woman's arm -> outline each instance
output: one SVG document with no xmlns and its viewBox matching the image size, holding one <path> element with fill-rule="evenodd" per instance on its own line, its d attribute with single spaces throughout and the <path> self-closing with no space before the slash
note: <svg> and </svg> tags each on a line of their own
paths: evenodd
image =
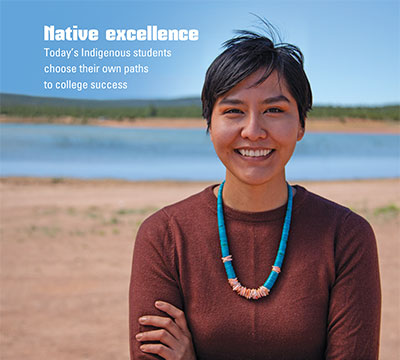
<svg viewBox="0 0 400 360">
<path fill-rule="evenodd" d="M 193 351 L 192 341 L 188 342 L 190 332 L 186 325 L 184 314 L 178 309 L 183 309 L 183 299 L 179 285 L 175 246 L 169 227 L 168 216 L 161 210 L 149 218 L 141 225 L 136 238 L 133 257 L 131 278 L 129 294 L 129 321 L 130 343 L 130 354 L 131 360 L 146 359 L 176 359 L 171 349 L 177 352 L 185 352 L 188 348 Z M 156 353 L 162 355 L 166 354 L 165 349 L 161 350 L 160 343 L 165 343 L 168 356 L 159 357 Z M 156 300 L 162 300 L 172 306 L 165 305 L 155 306 Z M 143 349 L 151 352 L 145 352 L 139 347 L 144 344 L 153 344 L 152 346 L 148 345 Z M 140 323 L 138 318 L 147 317 L 146 321 Z M 141 339 L 136 338 L 137 334 L 143 334 Z"/>
<path fill-rule="evenodd" d="M 332 360 L 347 359 L 361 359 L 365 360 L 378 359 L 379 353 L 380 320 L 381 308 L 381 295 L 379 270 L 376 241 L 373 231 L 368 222 L 354 213 L 350 213 L 346 218 L 338 234 L 335 245 L 335 257 L 336 279 L 331 291 L 329 308 L 327 342 L 326 359 Z"/>
</svg>

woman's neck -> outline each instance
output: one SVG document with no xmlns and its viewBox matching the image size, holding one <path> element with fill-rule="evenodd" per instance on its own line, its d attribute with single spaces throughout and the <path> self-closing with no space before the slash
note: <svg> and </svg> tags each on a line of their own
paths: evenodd
<svg viewBox="0 0 400 360">
<path fill-rule="evenodd" d="M 273 179 L 267 183 L 259 185 L 251 185 L 240 182 L 237 178 L 227 176 L 223 191 L 223 198 L 224 204 L 236 210 L 252 212 L 258 212 L 271 210 L 280 207 L 286 203 L 288 194 L 285 176 L 277 179 Z M 219 187 L 216 187 L 213 192 L 217 195 Z"/>
</svg>

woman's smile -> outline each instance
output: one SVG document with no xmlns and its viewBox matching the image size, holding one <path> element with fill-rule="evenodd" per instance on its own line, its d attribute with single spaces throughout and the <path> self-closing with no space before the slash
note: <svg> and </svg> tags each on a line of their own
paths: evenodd
<svg viewBox="0 0 400 360">
<path fill-rule="evenodd" d="M 272 149 L 260 148 L 262 149 L 256 148 L 241 148 L 233 150 L 236 152 L 236 153 L 245 158 L 252 160 L 264 160 L 269 158 L 272 154 L 274 150 Z"/>
</svg>

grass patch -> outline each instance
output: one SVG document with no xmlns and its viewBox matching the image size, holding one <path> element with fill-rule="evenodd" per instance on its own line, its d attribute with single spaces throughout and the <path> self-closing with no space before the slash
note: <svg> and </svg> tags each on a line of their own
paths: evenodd
<svg viewBox="0 0 400 360">
<path fill-rule="evenodd" d="M 120 223 L 119 219 L 116 217 L 111 217 L 110 219 L 106 220 L 103 221 L 103 225 L 116 225 Z"/>
<path fill-rule="evenodd" d="M 60 229 L 56 227 L 43 227 L 42 230 L 44 234 L 50 237 L 53 237 L 57 235 L 60 231 Z"/>
<path fill-rule="evenodd" d="M 41 226 L 31 225 L 27 230 L 28 234 L 32 235 L 33 233 L 37 234 L 41 234 L 45 235 L 49 237 L 53 237 L 60 233 L 61 231 L 62 230 L 58 227 L 52 226 Z"/>
<path fill-rule="evenodd" d="M 99 208 L 95 206 L 91 206 L 87 209 L 86 214 L 87 216 L 93 219 L 96 219 L 100 217 L 101 216 Z"/>
<path fill-rule="evenodd" d="M 114 213 L 117 215 L 124 215 L 135 214 L 136 212 L 136 210 L 134 209 L 127 209 L 123 208 L 118 210 Z"/>
<path fill-rule="evenodd" d="M 118 218 L 114 217 L 112 217 L 109 222 L 109 224 L 118 224 L 119 222 Z"/>
<path fill-rule="evenodd" d="M 44 209 L 40 212 L 38 212 L 40 216 L 41 215 L 46 215 L 44 216 L 51 215 L 56 215 L 58 213 L 59 209 L 60 208 L 54 207 L 48 207 Z"/>
<path fill-rule="evenodd" d="M 400 212 L 400 207 L 399 207 L 395 204 L 392 203 L 385 206 L 374 209 L 374 215 L 377 216 L 395 216 L 399 214 Z"/>
<path fill-rule="evenodd" d="M 144 208 L 140 208 L 132 209 L 134 208 L 129 209 L 125 208 L 122 208 L 118 210 L 113 214 L 118 215 L 143 215 L 154 212 L 158 210 L 158 208 L 154 207 L 146 207 Z"/>
<path fill-rule="evenodd" d="M 76 209 L 72 207 L 69 207 L 67 210 L 68 215 L 74 215 L 72 216 L 76 215 Z"/>
<path fill-rule="evenodd" d="M 56 178 L 52 178 L 51 181 L 52 184 L 56 184 L 64 182 L 64 179 L 62 178 L 54 177 Z"/>
</svg>

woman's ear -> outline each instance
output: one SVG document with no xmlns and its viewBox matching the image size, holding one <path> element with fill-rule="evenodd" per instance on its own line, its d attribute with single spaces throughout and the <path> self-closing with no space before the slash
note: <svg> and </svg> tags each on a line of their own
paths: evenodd
<svg viewBox="0 0 400 360">
<path fill-rule="evenodd" d="M 297 141 L 300 141 L 303 137 L 305 132 L 305 128 L 299 123 L 298 131 L 297 136 Z"/>
</svg>

